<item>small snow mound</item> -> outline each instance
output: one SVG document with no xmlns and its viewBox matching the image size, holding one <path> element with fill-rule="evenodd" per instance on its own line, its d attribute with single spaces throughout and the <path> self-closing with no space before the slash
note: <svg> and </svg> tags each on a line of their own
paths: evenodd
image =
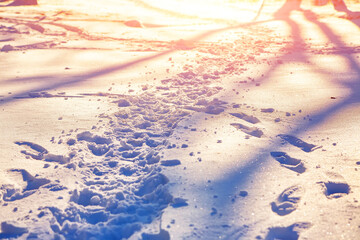
<svg viewBox="0 0 360 240">
<path fill-rule="evenodd" d="M 142 28 L 144 27 L 142 23 L 140 21 L 136 20 L 131 20 L 124 22 L 124 26 L 125 25 L 129 27 Z"/>
<path fill-rule="evenodd" d="M 85 140 L 83 141 L 92 142 L 98 144 L 111 144 L 112 142 L 112 140 L 108 138 L 102 137 L 97 135 L 93 135 L 91 132 L 87 131 L 80 133 L 77 136 L 77 140 L 80 141 Z"/>
<path fill-rule="evenodd" d="M 208 101 L 205 99 L 201 99 L 199 100 L 194 104 L 197 105 L 201 105 L 205 106 L 208 105 Z"/>
<path fill-rule="evenodd" d="M 109 150 L 109 149 L 108 145 L 104 144 L 100 144 L 90 143 L 88 145 L 89 150 L 95 155 L 97 156 L 101 156 L 108 152 Z"/>
<path fill-rule="evenodd" d="M 118 107 L 126 107 L 131 106 L 130 102 L 128 100 L 124 99 L 119 99 L 121 100 L 115 101 L 118 103 Z"/>
<path fill-rule="evenodd" d="M 71 201 L 72 201 L 80 205 L 86 206 L 91 205 L 99 205 L 101 201 L 100 195 L 86 188 L 79 192 L 80 191 L 76 190 L 74 191 L 71 197 Z"/>
<path fill-rule="evenodd" d="M 12 45 L 8 44 L 6 45 L 4 45 L 1 49 L 2 52 L 6 52 L 14 50 L 14 47 Z"/>
<path fill-rule="evenodd" d="M 116 199 L 121 201 L 122 200 L 126 199 L 125 198 L 124 194 L 122 192 L 118 192 L 117 194 L 116 192 Z"/>
<path fill-rule="evenodd" d="M 147 121 L 140 123 L 134 126 L 137 128 L 142 129 L 146 129 L 152 126 L 152 123 L 148 121 Z"/>
<path fill-rule="evenodd" d="M 146 156 L 147 163 L 150 164 L 154 164 L 159 162 L 160 160 L 160 155 L 154 151 L 150 151 Z"/>
<path fill-rule="evenodd" d="M 210 114 L 217 115 L 223 112 L 224 112 L 224 108 L 222 107 L 215 106 L 213 105 L 209 105 L 211 106 L 207 106 L 205 109 L 205 113 Z"/>
<path fill-rule="evenodd" d="M 74 145 L 76 142 L 76 140 L 72 138 L 68 139 L 66 143 L 70 146 Z"/>
<path fill-rule="evenodd" d="M 197 76 L 196 75 L 193 71 L 186 71 L 188 72 L 183 72 L 178 74 L 179 77 L 187 79 L 191 79 Z"/>
<path fill-rule="evenodd" d="M 174 45 L 175 45 L 174 47 L 175 49 L 184 50 L 189 50 L 194 48 L 195 47 L 193 42 L 188 40 L 181 39 L 177 41 L 176 41 Z"/>
<path fill-rule="evenodd" d="M 95 196 L 91 197 L 90 202 L 91 205 L 99 205 L 101 199 L 100 198 L 98 195 L 93 195 Z"/>
<path fill-rule="evenodd" d="M 150 138 L 146 140 L 146 145 L 150 147 L 154 147 L 153 148 L 163 144 L 163 141 L 159 141 L 152 139 L 150 139 Z"/>
<path fill-rule="evenodd" d="M 150 193 L 154 192 L 160 185 L 164 185 L 169 182 L 168 178 L 164 175 L 162 174 L 158 174 L 149 177 L 143 180 L 137 192 L 135 193 L 139 196 L 143 196 Z"/>
<path fill-rule="evenodd" d="M 125 166 L 120 168 L 120 173 L 126 176 L 130 176 L 134 174 L 135 172 L 136 174 L 137 169 L 131 166 Z"/>
</svg>

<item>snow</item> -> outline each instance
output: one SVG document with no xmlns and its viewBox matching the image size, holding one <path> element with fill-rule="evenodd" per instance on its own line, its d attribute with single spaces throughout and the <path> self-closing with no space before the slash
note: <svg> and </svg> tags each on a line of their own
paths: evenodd
<svg viewBox="0 0 360 240">
<path fill-rule="evenodd" d="M 0 220 L 1 226 L 0 239 L 304 239 L 355 239 L 360 235 L 359 176 L 359 130 L 360 112 L 358 84 L 360 64 L 358 4 L 348 5 L 355 12 L 336 13 L 330 5 L 314 7 L 305 2 L 302 9 L 274 14 L 283 3 L 266 2 L 257 23 L 245 23 L 254 17 L 257 4 L 232 1 L 155 1 L 78 1 L 39 1 L 39 6 L 9 6 L 0 8 L 0 57 L 1 61 L 0 94 Z M 12 4 L 10 0 L 0 5 Z"/>
</svg>

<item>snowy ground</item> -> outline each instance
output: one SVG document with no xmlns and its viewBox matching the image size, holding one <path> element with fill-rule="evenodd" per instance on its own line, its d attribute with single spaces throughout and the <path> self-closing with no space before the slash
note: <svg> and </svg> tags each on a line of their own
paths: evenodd
<svg viewBox="0 0 360 240">
<path fill-rule="evenodd" d="M 234 1 L 155 1 L 133 0 L 79 1 L 39 1 L 39 6 L 0 7 L 0 150 L 0 239 L 247 239 L 358 239 L 360 235 L 360 145 L 360 95 L 360 34 L 359 4 L 348 4 L 353 13 L 334 12 L 331 6 L 311 7 L 305 2 L 302 9 L 274 14 L 283 2 L 267 2 L 257 22 L 250 22 L 256 13 L 257 3 L 242 3 Z"/>
</svg>

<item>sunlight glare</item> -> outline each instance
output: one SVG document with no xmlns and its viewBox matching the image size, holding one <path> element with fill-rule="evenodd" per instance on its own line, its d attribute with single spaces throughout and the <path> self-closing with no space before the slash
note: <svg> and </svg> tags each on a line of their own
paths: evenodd
<svg viewBox="0 0 360 240">
<path fill-rule="evenodd" d="M 148 0 L 125 1 L 121 0 L 85 1 L 78 0 L 75 4 L 73 1 L 65 0 L 54 0 L 57 6 L 62 6 L 69 9 L 69 5 L 74 10 L 88 14 L 93 15 L 114 14 L 120 16 L 127 16 L 131 15 L 139 17 L 152 15 L 159 16 L 159 13 L 165 16 L 170 16 L 179 20 L 184 19 L 189 20 L 193 19 L 194 24 L 204 20 L 206 21 L 227 23 L 225 22 L 246 22 L 251 21 L 259 7 L 260 0 L 250 1 L 226 0 L 156 0 L 152 1 Z M 131 12 L 126 11 L 126 9 L 131 9 Z M 43 4 L 49 4 L 45 0 Z"/>
<path fill-rule="evenodd" d="M 158 0 L 154 1 L 151 1 L 151 4 L 159 8 L 168 10 L 172 12 L 174 16 L 184 17 L 191 16 L 210 19 L 219 20 L 219 19 L 227 21 L 250 21 L 254 14 L 251 10 L 256 11 L 257 6 L 257 2 L 246 1 L 214 0 L 175 0 L 171 1 L 165 0 Z"/>
</svg>

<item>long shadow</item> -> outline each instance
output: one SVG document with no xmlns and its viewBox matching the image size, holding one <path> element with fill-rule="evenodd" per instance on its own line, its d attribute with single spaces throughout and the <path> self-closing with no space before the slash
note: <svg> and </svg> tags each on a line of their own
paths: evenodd
<svg viewBox="0 0 360 240">
<path fill-rule="evenodd" d="M 348 8 L 344 2 L 343 6 L 341 3 L 340 7 L 335 7 L 335 10 L 339 11 L 337 12 L 341 12 L 345 15 L 343 17 L 359 27 L 360 27 L 360 12 L 358 11 L 353 11 Z"/>
<path fill-rule="evenodd" d="M 229 193 L 234 196 L 238 194 L 238 189 L 247 189 L 251 184 L 252 176 L 259 170 L 269 157 L 269 153 L 277 149 L 281 144 L 280 139 L 271 142 L 266 148 L 261 150 L 259 154 L 255 154 L 243 160 L 248 163 L 243 167 L 236 169 L 225 177 L 217 181 L 213 181 L 211 185 L 214 189 L 223 189 L 226 185 L 228 189 L 233 189 L 233 193 Z M 325 122 L 328 118 L 344 109 L 351 104 L 360 102 L 360 81 L 355 81 L 342 83 L 337 81 L 338 84 L 351 91 L 348 96 L 332 105 L 312 114 L 312 121 L 302 121 L 297 124 L 297 130 L 291 130 L 283 134 L 290 135 L 299 136 L 307 131 L 320 125 Z M 301 37 L 301 27 L 289 17 L 292 11 L 299 11 L 303 13 L 307 21 L 317 25 L 322 32 L 339 48 L 343 48 L 347 46 L 327 25 L 319 21 L 314 13 L 309 10 L 306 11 L 299 8 L 299 6 L 292 7 L 288 5 L 284 5 L 275 16 L 278 19 L 285 21 L 291 29 L 294 44 L 297 42 L 301 42 L 305 41 Z M 354 79 L 360 79 L 360 67 L 355 60 L 350 54 L 342 54 L 341 56 L 345 58 L 348 64 L 355 73 Z M 217 201 L 216 205 L 222 208 L 226 211 L 231 212 L 231 202 Z M 296 60 L 305 62 L 307 58 L 303 53 L 299 53 L 299 58 Z M 232 239 L 236 235 L 227 235 L 228 239 Z M 276 66 L 267 73 L 275 70 Z M 229 218 L 229 223 L 231 226 L 231 222 Z M 212 199 L 210 195 L 208 199 Z M 233 234 L 237 234 L 236 230 Z"/>
<path fill-rule="evenodd" d="M 61 75 L 55 76 L 37 76 L 20 79 L 21 80 L 35 80 L 41 77 L 51 79 L 55 78 L 56 81 L 37 88 L 28 90 L 16 95 L 21 96 L 30 91 L 42 91 L 57 88 L 63 86 L 75 84 L 87 81 L 92 79 L 98 77 L 128 68 L 128 67 L 158 58 L 176 51 L 176 49 L 169 50 L 133 61 L 118 65 L 110 66 L 110 67 L 77 75 L 69 76 L 64 80 Z M 237 186 L 245 187 L 249 185 L 251 173 L 256 173 L 268 152 L 272 151 L 279 146 L 279 142 L 275 141 L 259 154 L 254 155 L 247 159 L 248 164 L 244 167 L 235 170 L 225 178 L 212 184 L 214 187 L 219 186 L 223 186 L 232 182 L 232 186 Z M 359 96 L 360 84 L 356 82 L 351 83 L 345 83 L 342 85 L 352 90 L 351 94 L 341 101 L 317 113 L 313 114 L 313 121 L 304 123 L 299 123 L 299 130 L 290 131 L 285 134 L 292 135 L 299 135 L 305 131 L 319 125 L 323 122 L 331 115 L 341 110 L 350 104 L 360 101 Z M 303 11 L 308 20 L 318 25 L 331 41 L 339 47 L 344 47 L 345 45 L 340 38 L 335 35 L 325 24 L 318 21 L 311 11 Z M 198 41 L 209 36 L 220 32 L 234 29 L 263 23 L 269 21 L 260 21 L 257 22 L 242 24 L 236 26 L 209 31 L 201 34 L 189 40 L 190 41 Z M 299 25 L 288 16 L 280 19 L 288 23 L 294 36 L 298 40 L 303 41 L 301 37 Z M 360 69 L 355 60 L 350 56 L 346 55 L 349 64 L 355 71 L 358 77 L 360 77 Z M 301 54 L 298 60 L 303 62 L 307 59 L 305 55 Z M 0 104 L 12 101 L 14 96 L 10 98 L 5 98 Z M 225 206 L 230 204 L 226 202 L 219 203 L 219 205 Z"/>
<path fill-rule="evenodd" d="M 162 57 L 176 51 L 180 51 L 177 47 L 149 56 L 145 57 L 132 61 L 126 63 L 113 65 L 105 68 L 65 77 L 61 75 L 40 75 L 21 78 L 16 78 L 8 79 L 1 82 L 13 82 L 36 81 L 41 80 L 44 82 L 48 79 L 50 82 L 39 87 L 31 88 L 10 96 L 1 99 L 0 105 L 11 102 L 20 97 L 21 97 L 30 92 L 50 91 L 49 90 L 65 86 L 68 86 L 81 83 L 99 77 L 119 71 L 123 70 L 129 67 Z M 210 36 L 221 32 L 235 29 L 248 27 L 254 25 L 261 24 L 270 21 L 268 20 L 264 21 L 255 21 L 241 24 L 234 26 L 207 31 L 185 41 L 192 44 Z"/>
<path fill-rule="evenodd" d="M 68 86 L 84 82 L 92 79 L 98 77 L 113 73 L 141 63 L 155 59 L 179 50 L 175 48 L 146 57 L 142 58 L 122 64 L 113 65 L 103 69 L 93 71 L 85 72 L 81 74 L 74 75 L 65 77 L 60 74 L 58 75 L 39 75 L 21 78 L 16 78 L 4 80 L 1 82 L 16 82 L 33 81 L 33 80 L 46 82 L 48 83 L 41 86 L 27 89 L 23 91 L 1 99 L 0 104 L 1 105 L 8 103 L 16 99 L 25 95 L 30 92 L 34 92 L 47 91 L 64 86 Z M 257 15 L 251 22 L 234 25 L 228 27 L 211 30 L 200 34 L 190 39 L 188 39 L 184 42 L 194 43 L 212 35 L 225 31 L 232 30 L 239 28 L 243 28 L 258 24 L 264 23 L 269 21 L 255 21 Z M 142 4 L 148 7 L 153 7 L 145 3 L 140 0 L 133 0 Z M 82 32 L 76 28 L 75 32 Z"/>
</svg>

